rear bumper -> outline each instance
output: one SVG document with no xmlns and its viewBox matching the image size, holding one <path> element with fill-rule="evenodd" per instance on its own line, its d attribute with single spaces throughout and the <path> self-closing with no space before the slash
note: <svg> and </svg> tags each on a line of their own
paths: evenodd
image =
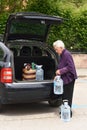
<svg viewBox="0 0 87 130">
<path fill-rule="evenodd" d="M 2 92 L 0 96 L 1 96 L 1 100 L 2 104 L 15 103 L 26 103 L 30 102 L 43 101 L 48 100 L 52 98 L 52 99 L 54 98 L 58 98 L 58 96 L 54 95 L 53 92 L 53 82 L 44 82 L 40 83 L 42 82 L 38 83 L 39 82 L 33 83 L 15 83 L 15 82 L 11 84 L 5 84 L 2 88 L 1 86 L 2 91 L 1 89 Z"/>
</svg>

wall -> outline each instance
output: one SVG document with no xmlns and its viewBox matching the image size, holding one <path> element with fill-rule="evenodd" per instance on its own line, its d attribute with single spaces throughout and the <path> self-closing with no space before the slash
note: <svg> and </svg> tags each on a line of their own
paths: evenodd
<svg viewBox="0 0 87 130">
<path fill-rule="evenodd" d="M 87 54 L 72 54 L 76 68 L 87 68 Z"/>
</svg>

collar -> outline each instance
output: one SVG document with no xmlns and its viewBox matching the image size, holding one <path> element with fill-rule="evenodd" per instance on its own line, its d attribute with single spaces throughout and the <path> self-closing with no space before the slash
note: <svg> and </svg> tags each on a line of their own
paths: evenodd
<svg viewBox="0 0 87 130">
<path fill-rule="evenodd" d="M 65 48 L 62 52 L 63 53 L 59 56 L 63 57 L 62 56 L 66 50 Z"/>
</svg>

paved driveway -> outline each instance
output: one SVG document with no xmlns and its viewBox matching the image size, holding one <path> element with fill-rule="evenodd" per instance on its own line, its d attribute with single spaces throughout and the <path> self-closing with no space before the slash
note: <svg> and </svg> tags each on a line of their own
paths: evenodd
<svg viewBox="0 0 87 130">
<path fill-rule="evenodd" d="M 59 130 L 86 130 L 87 128 L 87 78 L 80 78 L 76 81 L 74 93 L 73 106 L 73 116 L 70 122 L 64 123 L 66 122 L 61 121 L 58 112 L 58 108 L 53 108 L 49 107 L 48 103 L 47 102 L 39 103 L 26 104 L 16 105 L 6 105 L 4 108 L 3 114 L 2 112 L 0 115 L 0 130 Z"/>
</svg>

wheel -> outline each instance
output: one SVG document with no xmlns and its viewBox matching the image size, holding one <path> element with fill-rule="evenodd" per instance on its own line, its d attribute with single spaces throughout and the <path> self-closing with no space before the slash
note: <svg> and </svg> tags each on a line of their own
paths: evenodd
<svg viewBox="0 0 87 130">
<path fill-rule="evenodd" d="M 51 107 L 59 107 L 62 103 L 62 99 L 50 99 L 48 102 Z"/>
</svg>

